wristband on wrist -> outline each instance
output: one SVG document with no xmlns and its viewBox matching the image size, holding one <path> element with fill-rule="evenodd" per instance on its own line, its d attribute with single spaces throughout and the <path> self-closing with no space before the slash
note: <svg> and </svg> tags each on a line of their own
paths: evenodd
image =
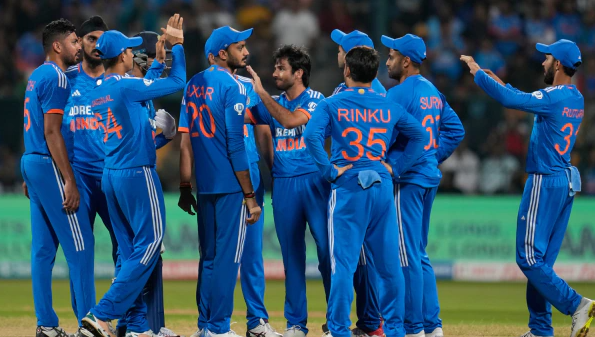
<svg viewBox="0 0 595 337">
<path fill-rule="evenodd" d="M 181 182 L 179 188 L 181 189 L 185 189 L 188 188 L 192 189 L 192 184 L 189 182 L 183 182 L 182 184 Z"/>
<path fill-rule="evenodd" d="M 249 193 L 244 193 L 244 199 L 248 199 L 255 198 L 255 192 L 253 191 Z"/>
</svg>

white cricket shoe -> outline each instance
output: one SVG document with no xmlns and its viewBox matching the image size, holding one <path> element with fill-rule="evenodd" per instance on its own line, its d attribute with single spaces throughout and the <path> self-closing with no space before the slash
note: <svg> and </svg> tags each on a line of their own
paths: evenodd
<svg viewBox="0 0 595 337">
<path fill-rule="evenodd" d="M 189 337 L 202 337 L 203 335 L 204 330 L 199 328 L 199 329 L 194 333 Z"/>
<path fill-rule="evenodd" d="M 296 325 L 293 326 L 289 328 L 287 328 L 283 335 L 283 337 L 305 337 L 306 335 L 300 326 Z"/>
<path fill-rule="evenodd" d="M 60 327 L 46 327 L 38 326 L 36 330 L 36 337 L 69 337 L 69 335 Z"/>
<path fill-rule="evenodd" d="M 426 337 L 424 330 L 423 330 L 419 332 L 414 334 L 406 334 L 406 336 L 404 337 Z"/>
<path fill-rule="evenodd" d="M 139 333 L 137 332 L 127 331 L 125 337 L 159 337 L 151 330 L 150 330 L 143 332 Z"/>
<path fill-rule="evenodd" d="M 529 331 L 526 333 L 519 337 L 543 337 L 541 336 L 537 336 L 531 333 L 531 331 Z M 555 337 L 553 336 L 542 336 L 545 337 Z"/>
<path fill-rule="evenodd" d="M 589 330 L 591 324 L 595 316 L 595 301 L 589 299 L 584 296 L 575 312 L 572 317 L 573 322 L 572 323 L 571 333 L 570 337 L 587 337 Z"/>
<path fill-rule="evenodd" d="M 270 324 L 263 319 L 261 318 L 258 325 L 252 329 L 248 330 L 246 333 L 246 337 L 281 337 L 282 335 L 274 330 L 270 325 Z"/>
<path fill-rule="evenodd" d="M 77 332 L 69 336 L 72 337 L 94 337 L 93 334 L 84 328 L 82 327 L 80 327 Z"/>
<path fill-rule="evenodd" d="M 435 330 L 430 333 L 425 334 L 426 337 L 444 337 L 444 335 L 443 331 L 441 327 L 437 327 Z"/>
<path fill-rule="evenodd" d="M 169 329 L 165 327 L 162 327 L 157 335 L 157 336 L 162 337 L 183 337 L 185 336 L 181 336 Z"/>
<path fill-rule="evenodd" d="M 116 337 L 115 331 L 111 324 L 111 321 L 102 321 L 98 319 L 90 312 L 81 320 L 83 327 L 95 337 Z"/>
<path fill-rule="evenodd" d="M 231 330 L 226 333 L 221 334 L 217 334 L 212 332 L 207 329 L 205 329 L 204 334 L 205 337 L 240 337 L 235 331 Z"/>
</svg>

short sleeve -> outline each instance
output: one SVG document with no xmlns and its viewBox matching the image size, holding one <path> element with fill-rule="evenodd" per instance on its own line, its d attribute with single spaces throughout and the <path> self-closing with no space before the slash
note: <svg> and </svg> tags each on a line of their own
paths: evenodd
<svg viewBox="0 0 595 337">
<path fill-rule="evenodd" d="M 179 124 L 178 131 L 182 133 L 189 133 L 190 127 L 190 116 L 188 116 L 186 101 L 187 97 L 187 89 L 188 85 L 186 85 L 183 94 L 180 111 L 180 119 Z"/>
<path fill-rule="evenodd" d="M 313 91 L 312 90 L 309 96 L 310 97 L 305 98 L 301 105 L 294 111 L 300 111 L 304 113 L 308 118 L 309 119 L 311 119 L 312 115 L 315 111 L 319 103 L 325 98 L 323 94 L 319 92 Z"/>
<path fill-rule="evenodd" d="M 266 108 L 263 102 L 261 102 L 246 111 L 249 116 L 253 124 L 258 125 L 256 124 L 273 125 L 273 119 L 272 117 Z"/>
<path fill-rule="evenodd" d="M 38 93 L 44 114 L 64 114 L 64 110 L 71 93 L 70 90 L 70 85 L 66 76 L 63 72 L 53 69 L 48 71 L 47 75 L 44 79 L 44 84 L 38 87 Z"/>
</svg>

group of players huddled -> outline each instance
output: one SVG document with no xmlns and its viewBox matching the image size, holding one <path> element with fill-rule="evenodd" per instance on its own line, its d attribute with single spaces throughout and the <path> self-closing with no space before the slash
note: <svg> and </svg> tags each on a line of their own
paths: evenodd
<svg viewBox="0 0 595 337">
<path fill-rule="evenodd" d="M 25 153 L 22 158 L 23 187 L 31 206 L 33 291 L 37 321 L 37 337 L 66 337 L 52 306 L 51 276 L 58 243 L 62 246 L 69 267 L 73 309 L 80 327 L 73 336 L 118 337 L 178 336 L 164 326 L 161 266 L 166 219 L 162 188 L 156 170 L 156 151 L 176 136 L 176 120 L 164 110 L 156 110 L 151 100 L 183 90 L 180 115 L 180 209 L 197 216 L 200 258 L 197 290 L 198 330 L 190 337 L 236 337 L 229 326 L 238 271 L 247 308 L 247 337 L 281 337 L 270 325 L 264 301 L 265 283 L 262 250 L 264 189 L 258 166 L 261 155 L 270 167 L 274 181 L 272 193 L 273 215 L 285 268 L 285 337 L 304 337 L 308 334 L 305 268 L 305 239 L 306 223 L 314 237 L 328 308 L 323 333 L 329 337 L 444 337 L 435 276 L 426 251 L 431 209 L 441 177 L 438 165 L 449 157 L 464 137 L 464 127 L 444 96 L 419 72 L 426 55 L 425 41 L 411 33 L 397 39 L 381 36 L 382 44 L 388 48 L 386 66 L 390 77 L 400 83 L 387 92 L 376 78 L 381 60 L 369 36 L 357 30 L 347 34 L 335 29 L 330 38 L 338 44 L 338 63 L 345 79 L 328 99 L 310 87 L 311 60 L 305 48 L 286 44 L 275 51 L 273 77 L 281 95 L 271 97 L 248 62 L 250 29 L 241 32 L 227 26 L 213 30 L 204 47 L 209 66 L 186 82 L 183 19 L 175 13 L 160 34 L 145 31 L 131 38 L 108 28 L 100 17 L 89 18 L 78 30 L 65 18 L 49 23 L 42 32 L 46 62 L 32 73 L 26 89 L 24 108 Z M 595 314 L 594 302 L 578 294 L 551 269 L 561 245 L 575 194 L 581 188 L 577 170 L 570 163 L 570 155 L 584 112 L 583 97 L 570 80 L 582 60 L 577 45 L 564 39 L 550 45 L 536 45 L 547 56 L 543 64 L 547 88 L 526 94 L 503 82 L 489 70 L 482 70 L 471 57 L 462 56 L 480 88 L 505 106 L 536 114 L 527 163 L 528 178 L 517 221 L 517 263 L 528 278 L 527 295 L 531 330 L 523 336 L 553 336 L 550 304 L 573 318 L 572 337 L 585 337 Z M 110 289 L 95 303 L 93 222 L 99 213 L 112 238 L 115 275 Z M 357 296 L 357 328 L 351 329 L 350 312 L 354 289 Z M 333 140 L 330 159 L 323 145 L 329 136 Z M 252 78 L 238 76 L 235 71 L 246 67 Z M 194 165 L 196 198 L 191 180 Z"/>
</svg>

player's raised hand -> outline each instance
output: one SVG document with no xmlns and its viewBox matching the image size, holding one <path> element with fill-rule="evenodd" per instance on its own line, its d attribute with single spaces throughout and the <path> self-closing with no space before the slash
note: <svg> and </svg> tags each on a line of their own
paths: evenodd
<svg viewBox="0 0 595 337">
<path fill-rule="evenodd" d="M 384 161 L 381 161 L 381 162 L 385 167 L 391 175 L 392 177 L 394 174 L 393 169 L 391 165 L 390 165 Z"/>
<path fill-rule="evenodd" d="M 174 14 L 168 21 L 167 28 L 161 28 L 162 31 L 166 39 L 172 46 L 178 44 L 183 44 L 184 40 L 183 29 L 183 18 L 178 14 Z"/>
<path fill-rule="evenodd" d="M 257 73 L 255 72 L 251 66 L 247 66 L 246 68 L 247 70 L 250 74 L 253 79 L 253 83 L 254 89 L 257 94 L 264 92 L 265 92 L 264 88 L 261 82 L 261 80 Z"/>
<path fill-rule="evenodd" d="M 182 210 L 191 215 L 195 215 L 197 210 L 197 203 L 195 198 L 193 194 L 192 193 L 192 187 L 180 187 L 180 196 L 179 200 L 178 205 Z"/>
<path fill-rule="evenodd" d="M 460 60 L 466 63 L 470 70 L 470 73 L 475 76 L 476 72 L 480 69 L 479 65 L 477 64 L 473 58 L 473 57 L 465 55 L 461 55 Z"/>
<path fill-rule="evenodd" d="M 246 201 L 246 206 L 250 215 L 246 220 L 250 225 L 251 225 L 257 222 L 261 216 L 262 210 L 255 200 L 255 198 L 247 198 Z"/>
<path fill-rule="evenodd" d="M 73 212 L 77 210 L 79 206 L 80 198 L 79 192 L 75 182 L 71 181 L 66 181 L 64 185 L 64 195 L 63 208 L 67 211 L 71 211 Z"/>
<path fill-rule="evenodd" d="M 166 34 L 162 34 L 158 40 L 156 44 L 156 53 L 155 60 L 160 63 L 164 62 L 166 57 L 165 42 L 166 38 Z"/>
<path fill-rule="evenodd" d="M 338 167 L 340 166 L 334 165 L 334 166 L 338 171 L 337 178 L 338 178 L 346 172 L 344 171 L 346 171 L 352 168 L 354 166 L 351 164 L 341 167 Z"/>
</svg>

